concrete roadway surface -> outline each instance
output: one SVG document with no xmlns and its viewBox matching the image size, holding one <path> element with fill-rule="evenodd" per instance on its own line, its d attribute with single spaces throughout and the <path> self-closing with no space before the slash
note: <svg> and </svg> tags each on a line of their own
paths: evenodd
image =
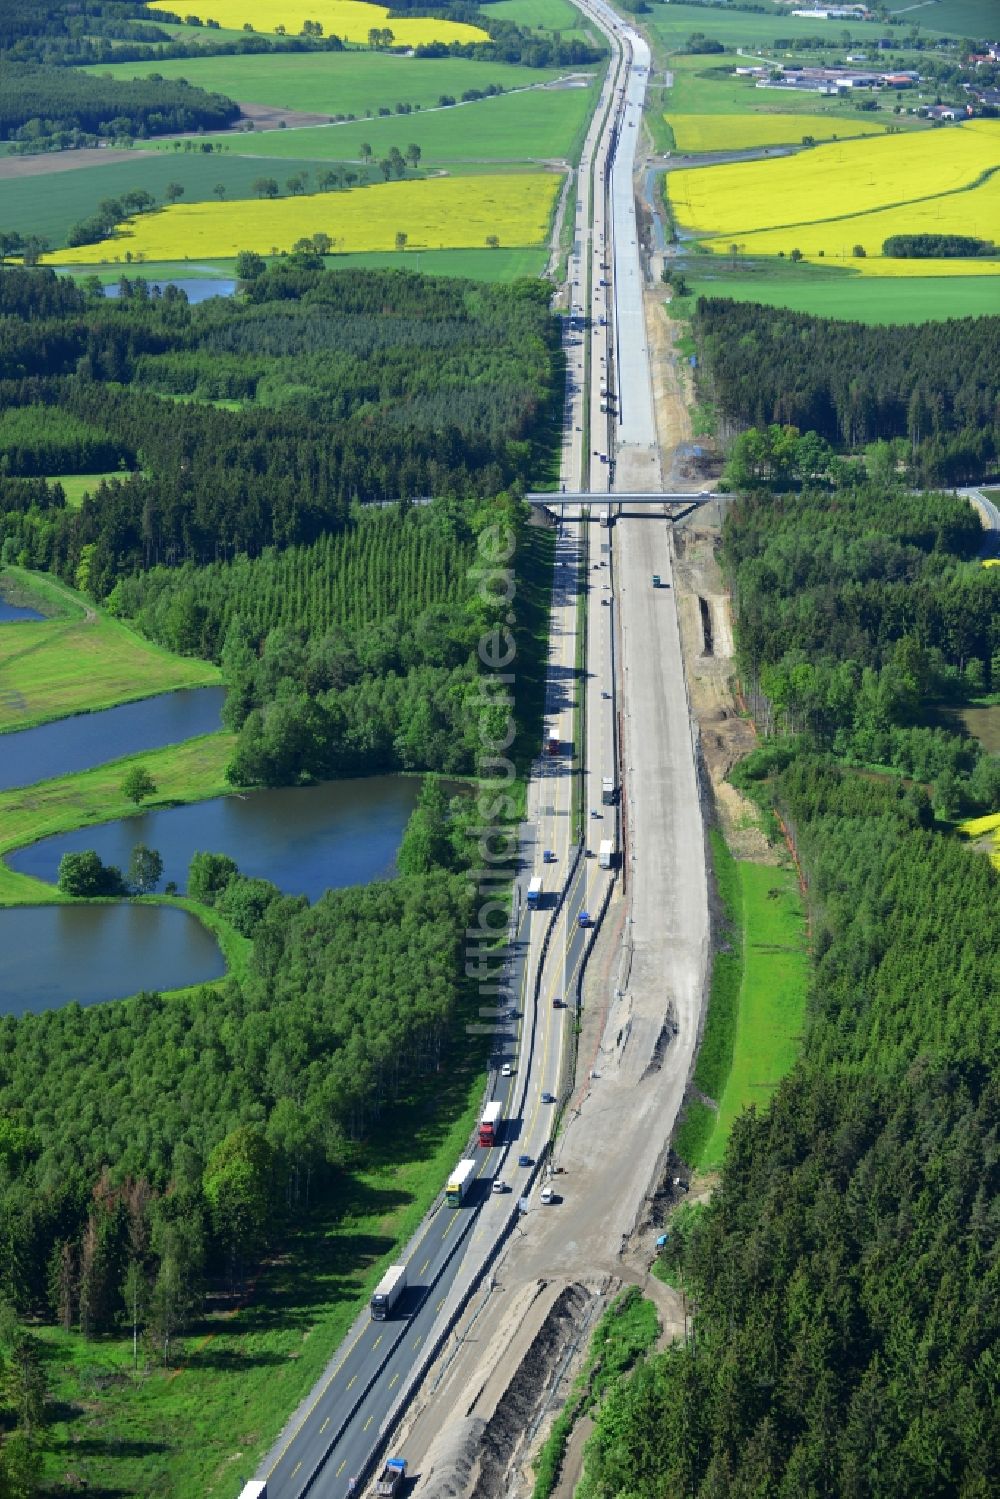
<svg viewBox="0 0 1000 1499">
<path fill-rule="evenodd" d="M 522 838 L 515 905 L 517 926 L 504 998 L 513 1012 L 499 1030 L 489 1095 L 504 1101 L 506 1125 L 499 1147 L 468 1152 L 477 1160 L 476 1184 L 462 1208 L 449 1208 L 440 1201 L 400 1259 L 408 1265 L 410 1285 L 395 1317 L 376 1324 L 365 1310 L 259 1470 L 258 1477 L 267 1479 L 269 1499 L 296 1499 L 308 1490 L 324 1496 L 346 1496 L 349 1480 L 367 1468 L 383 1427 L 390 1422 L 420 1361 L 422 1348 L 436 1340 L 450 1295 L 460 1295 L 513 1214 L 529 1170 L 516 1165 L 522 1151 L 536 1161 L 549 1141 L 553 1110 L 541 1097 L 557 1091 L 567 1012 L 554 1004 L 579 967 L 589 934 L 576 929 L 576 914 L 597 882 L 588 865 L 576 874 L 573 906 L 565 905 L 552 932 L 555 948 L 566 942 L 566 963 L 548 971 L 535 1016 L 534 987 L 543 940 L 558 890 L 566 880 L 570 860 L 573 782 L 569 739 L 579 684 L 576 679 L 576 628 L 580 543 L 578 527 L 563 526 L 557 539 L 545 720 L 563 740 L 562 754 L 540 759 L 528 788 L 529 821 Z M 532 875 L 541 874 L 546 890 L 545 906 L 538 912 L 527 911 L 526 889 Z M 497 1006 L 491 998 L 483 1007 L 485 1023 L 493 1024 Z M 498 1175 L 511 1190 L 500 1195 L 489 1190 Z M 505 1079 L 497 1070 L 504 1061 L 511 1063 L 513 1076 Z M 542 861 L 546 848 L 554 856 L 552 862 Z"/>
</svg>

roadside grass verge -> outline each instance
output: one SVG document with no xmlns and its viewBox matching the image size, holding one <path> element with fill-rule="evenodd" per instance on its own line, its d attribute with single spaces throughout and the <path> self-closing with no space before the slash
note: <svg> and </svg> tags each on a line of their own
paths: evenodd
<svg viewBox="0 0 1000 1499">
<path fill-rule="evenodd" d="M 39 1328 L 54 1420 L 48 1430 L 44 1481 L 53 1492 L 69 1467 L 101 1494 L 140 1494 L 153 1499 L 231 1499 L 279 1433 L 284 1420 L 317 1380 L 399 1246 L 417 1229 L 467 1142 L 482 1100 L 483 1056 L 466 1039 L 460 1016 L 454 1033 L 461 1038 L 443 1069 L 389 1109 L 369 1143 L 360 1149 L 357 1168 L 338 1174 L 304 1223 L 293 1230 L 236 1307 L 220 1302 L 191 1327 L 176 1369 L 164 1372 L 140 1355 L 140 1373 L 133 1374 L 131 1336 L 89 1342 L 53 1327 Z"/>
<path fill-rule="evenodd" d="M 657 1340 L 660 1328 L 654 1304 L 643 1297 L 637 1286 L 630 1286 L 619 1294 L 600 1320 L 593 1336 L 585 1365 L 575 1381 L 565 1406 L 557 1418 L 534 1464 L 535 1478 L 531 1499 L 549 1499 L 557 1483 L 568 1443 L 576 1422 L 595 1408 L 610 1388 L 642 1358 Z"/>
<path fill-rule="evenodd" d="M 8 623 L 0 633 L 0 732 L 28 727 L 76 713 L 89 712 L 180 688 L 217 685 L 221 679 L 218 668 L 208 662 L 179 657 L 149 642 L 122 623 L 90 605 L 75 591 L 54 579 L 11 566 L 3 571 L 18 592 L 55 617 L 44 620 Z"/>
<path fill-rule="evenodd" d="M 0 792 L 0 856 L 48 836 L 165 807 L 198 801 L 229 793 L 232 789 L 223 776 L 235 744 L 235 735 L 221 732 L 122 758 L 95 768 L 34 785 Z M 54 886 L 8 869 L 0 858 L 0 905 L 31 904 L 67 900 Z M 158 791 L 139 808 L 121 794 L 120 785 L 128 769 L 139 766 L 150 772 Z"/>
<path fill-rule="evenodd" d="M 804 914 L 794 871 L 733 859 L 720 834 L 711 833 L 714 874 L 728 924 L 728 949 L 717 953 L 714 964 L 707 1022 L 694 1075 L 695 1088 L 719 1106 L 716 1113 L 704 1100 L 691 1103 L 674 1141 L 677 1152 L 692 1168 L 713 1169 L 721 1165 L 734 1119 L 748 1105 L 763 1106 L 797 1058 L 804 1019 L 809 973 Z"/>
</svg>

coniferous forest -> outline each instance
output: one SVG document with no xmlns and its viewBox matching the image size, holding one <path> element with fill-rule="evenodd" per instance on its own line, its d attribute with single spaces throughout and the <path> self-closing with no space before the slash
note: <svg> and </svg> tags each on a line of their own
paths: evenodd
<svg viewBox="0 0 1000 1499">
<path fill-rule="evenodd" d="M 1000 874 L 937 819 L 1000 801 L 1000 762 L 967 738 L 928 722 L 936 702 L 997 682 L 998 573 L 975 560 L 981 533 L 964 502 L 856 479 L 833 492 L 743 494 L 726 519 L 723 551 L 736 611 L 738 656 L 744 683 L 767 703 L 773 735 L 732 773 L 735 782 L 781 816 L 795 841 L 806 881 L 813 968 L 801 1058 L 767 1105 L 738 1118 L 711 1202 L 674 1231 L 664 1254 L 693 1314 L 689 1338 L 649 1361 L 607 1400 L 588 1453 L 587 1498 L 735 1495 L 944 1496 L 987 1496 L 1000 1487 L 1000 1452 L 995 1441 L 1000 1097 L 997 1085 Z"/>
<path fill-rule="evenodd" d="M 993 470 L 1000 455 L 1000 318 L 993 316 L 914 325 L 870 326 L 723 299 L 699 298 L 692 325 L 702 356 L 701 388 L 717 403 L 725 426 L 734 432 L 748 426 L 789 425 L 852 449 L 878 440 L 905 439 L 916 481 L 922 485 L 971 483 Z"/>
<path fill-rule="evenodd" d="M 474 572 L 481 530 L 507 521 L 522 551 L 532 549 L 518 489 L 547 459 L 563 364 L 557 327 L 540 284 L 486 286 L 394 273 L 326 272 L 306 255 L 257 277 L 243 300 L 190 307 L 183 296 L 125 283 L 116 301 L 35 270 L 0 269 L 0 559 L 59 575 L 172 651 L 219 661 L 228 690 L 223 721 L 239 733 L 228 777 L 240 787 L 384 770 L 475 771 L 479 640 L 511 607 L 478 586 Z M 400 878 L 307 901 L 240 874 L 223 849 L 194 856 L 189 893 L 247 944 L 237 972 L 212 987 L 0 1020 L 0 1304 L 21 1319 L 51 1321 L 92 1340 L 134 1325 L 154 1366 L 174 1363 L 180 1337 L 202 1316 L 206 1292 L 230 1292 L 321 1203 L 333 1213 L 387 1108 L 414 1098 L 457 1056 L 469 1002 L 460 956 L 471 907 L 464 826 L 475 809 L 427 784 L 399 852 Z M 41 1426 L 0 1445 L 0 1492 L 8 1475 L 35 1491 Z M 526 684 L 538 651 L 539 622 L 522 592 L 514 625 Z M 74 510 L 57 476 L 84 468 L 120 470 Z M 24 1366 L 37 1383 L 37 1349 L 21 1334 Z"/>
</svg>

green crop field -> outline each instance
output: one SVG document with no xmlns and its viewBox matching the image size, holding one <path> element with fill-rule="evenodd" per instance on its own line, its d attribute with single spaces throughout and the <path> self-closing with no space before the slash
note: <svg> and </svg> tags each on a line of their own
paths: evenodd
<svg viewBox="0 0 1000 1499">
<path fill-rule="evenodd" d="M 692 295 L 726 297 L 823 316 L 875 324 L 914 323 L 982 315 L 996 309 L 998 292 L 995 277 L 921 277 L 865 279 L 859 276 L 841 275 L 834 277 L 808 276 L 703 275 L 698 264 L 687 278 Z"/>
<path fill-rule="evenodd" d="M 210 136 L 205 139 L 230 144 L 233 151 L 253 151 L 256 162 L 254 176 L 276 168 L 269 163 L 286 158 L 310 158 L 317 161 L 358 160 L 362 142 L 371 145 L 376 158 L 383 157 L 394 144 L 403 150 L 413 141 L 423 150 L 422 168 L 430 163 L 467 159 L 489 163 L 493 161 L 568 158 L 576 154 L 595 102 L 596 83 L 585 86 L 531 90 L 402 117 L 396 116 L 324 126 L 259 132 L 251 136 Z M 159 149 L 171 150 L 165 142 Z"/>
<path fill-rule="evenodd" d="M 523 276 L 536 277 L 543 273 L 548 256 L 547 248 L 540 247 L 370 252 L 324 257 L 327 269 L 382 268 L 404 269 L 427 274 L 461 277 L 487 282 L 509 281 Z M 153 280 L 174 278 L 196 280 L 218 277 L 229 278 L 235 276 L 235 263 L 231 258 L 195 264 L 171 262 L 144 263 L 137 267 L 101 268 L 95 274 L 104 284 L 114 284 L 124 275 Z M 67 271 L 60 266 L 60 272 L 69 274 L 76 280 L 86 281 L 94 275 L 93 268 L 84 266 Z M 93 476 L 79 476 L 91 483 L 95 482 Z"/>
<path fill-rule="evenodd" d="M 39 600 L 39 607 L 62 611 L 50 619 L 6 624 L 0 632 L 0 732 L 22 728 L 75 713 L 86 712 L 180 688 L 218 684 L 220 671 L 208 662 L 174 656 L 147 641 L 120 622 L 86 604 L 79 594 L 52 579 L 11 567 L 3 571 L 18 589 Z"/>
<path fill-rule="evenodd" d="M 567 0 L 497 0 L 488 7 L 489 17 L 511 22 L 523 28 L 550 34 L 557 31 L 564 39 L 576 38 L 587 40 L 592 44 L 603 45 L 603 37 L 596 27 L 588 26 L 585 17 Z"/>
<path fill-rule="evenodd" d="M 536 86 L 559 75 L 557 71 L 455 58 L 417 59 L 392 54 L 347 52 L 229 56 L 132 62 L 89 68 L 92 73 L 126 79 L 155 72 L 171 79 L 180 77 L 199 87 L 227 95 L 239 101 L 334 115 L 363 115 L 402 103 L 424 107 L 436 105 L 442 93 L 459 98 L 466 89 L 485 89 L 492 84 L 508 89 Z"/>
<path fill-rule="evenodd" d="M 234 148 L 245 141 L 245 137 L 234 137 L 232 153 L 172 152 L 168 154 L 139 152 L 128 162 L 4 180 L 2 186 L 4 226 L 22 233 L 37 233 L 48 239 L 52 248 L 64 246 L 71 226 L 92 214 L 98 202 L 135 188 L 146 189 L 162 204 L 167 183 L 176 182 L 184 187 L 183 203 L 212 200 L 217 183 L 225 186 L 227 199 L 250 198 L 254 179 L 274 173 L 274 167 L 237 154 Z M 277 177 L 283 190 L 287 176 L 314 169 L 312 161 L 295 159 L 282 162 Z M 399 133 L 402 150 L 410 139 L 403 126 Z M 382 179 L 374 168 L 367 176 Z"/>
<path fill-rule="evenodd" d="M 918 24 L 923 32 L 934 32 L 961 38 L 980 39 L 995 39 L 998 27 L 997 0 L 930 0 L 914 8 L 897 0 L 889 8 L 889 15 L 898 14 L 903 21 Z"/>
<path fill-rule="evenodd" d="M 840 47 L 843 30 L 847 29 L 858 44 L 875 40 L 886 32 L 884 24 L 851 20 L 850 23 L 813 20 L 794 16 L 789 13 L 759 13 L 719 7 L 704 7 L 681 4 L 672 4 L 654 7 L 642 20 L 655 41 L 665 50 L 682 50 L 686 39 L 696 31 L 730 46 L 767 47 L 779 39 L 801 37 L 829 37 L 832 49 Z"/>
</svg>

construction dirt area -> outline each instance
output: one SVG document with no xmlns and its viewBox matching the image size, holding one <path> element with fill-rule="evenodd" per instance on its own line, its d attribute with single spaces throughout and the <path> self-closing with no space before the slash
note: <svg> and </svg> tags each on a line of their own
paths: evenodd
<svg viewBox="0 0 1000 1499">
<path fill-rule="evenodd" d="M 477 1291 L 432 1369 L 394 1442 L 408 1457 L 421 1499 L 528 1499 L 534 1483 L 532 1463 L 579 1374 L 599 1316 L 622 1285 L 637 1284 L 656 1306 L 661 1325 L 660 1347 L 684 1333 L 685 1309 L 681 1295 L 651 1274 L 657 1239 L 677 1202 L 707 1195 L 712 1184 L 699 1182 L 689 1198 L 687 1174 L 670 1150 L 670 1134 L 694 1056 L 698 974 L 707 982 L 708 952 L 688 954 L 689 982 L 673 991 L 663 952 L 644 953 L 641 938 L 634 938 L 635 892 L 619 882 L 587 967 L 576 1055 L 566 1057 L 570 1097 L 552 1155 L 562 1205 L 526 1214 L 492 1274 Z M 728 770 L 754 743 L 753 725 L 740 713 L 733 691 L 733 641 L 728 598 L 717 559 L 721 525 L 720 504 L 713 502 L 674 525 L 670 539 L 680 656 L 697 733 L 701 799 L 706 822 L 719 821 L 737 856 L 772 859 L 751 807 L 723 780 Z M 691 441 L 691 369 L 675 347 L 681 329 L 669 318 L 662 288 L 649 291 L 645 310 L 665 489 L 713 488 L 720 466 L 710 440 Z M 570 1499 L 581 1474 L 590 1421 L 584 1419 L 570 1438 L 554 1495 Z M 646 562 L 628 552 L 646 546 L 653 533 L 641 521 L 619 560 L 618 588 L 631 587 Z M 690 911 L 663 918 L 677 928 L 690 924 Z M 646 820 L 656 808 L 646 805 L 639 813 Z"/>
</svg>

